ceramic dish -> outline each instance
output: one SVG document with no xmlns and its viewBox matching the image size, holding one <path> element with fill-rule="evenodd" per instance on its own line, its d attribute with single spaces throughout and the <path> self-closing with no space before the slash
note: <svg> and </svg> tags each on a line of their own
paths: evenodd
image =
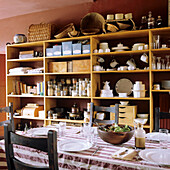
<svg viewBox="0 0 170 170">
<path fill-rule="evenodd" d="M 170 149 L 146 149 L 144 150 L 143 150 L 139 152 L 139 156 L 146 161 L 149 162 L 155 163 L 159 165 L 170 165 L 170 158 L 169 160 L 170 154 Z"/>
<path fill-rule="evenodd" d="M 127 93 L 127 95 L 130 95 L 132 93 L 133 85 L 133 84 L 129 79 L 123 78 L 121 79 L 116 83 L 115 88 L 115 89 L 118 94 L 121 93 Z"/>
<path fill-rule="evenodd" d="M 76 140 L 63 140 L 59 141 L 58 146 L 59 146 L 59 150 L 69 152 L 77 152 L 81 151 L 86 150 L 92 147 L 92 143 L 88 142 L 85 140 L 78 140 L 74 139 Z"/>
<path fill-rule="evenodd" d="M 130 48 L 126 46 L 122 46 L 124 47 L 112 47 L 111 49 L 115 51 L 121 51 L 128 50 Z"/>
</svg>

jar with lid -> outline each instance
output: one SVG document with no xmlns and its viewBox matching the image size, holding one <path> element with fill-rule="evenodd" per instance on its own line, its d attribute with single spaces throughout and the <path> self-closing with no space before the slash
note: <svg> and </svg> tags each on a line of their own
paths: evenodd
<svg viewBox="0 0 170 170">
<path fill-rule="evenodd" d="M 148 29 L 156 28 L 155 27 L 155 20 L 152 16 L 152 12 L 150 10 L 149 14 L 148 23 Z"/>
<path fill-rule="evenodd" d="M 162 20 L 161 16 L 158 16 L 157 20 L 156 21 L 156 26 L 157 28 L 161 28 L 162 26 Z"/>
<path fill-rule="evenodd" d="M 137 129 L 135 131 L 135 148 L 140 149 L 145 149 L 145 137 L 146 133 L 144 129 L 143 130 L 143 125 L 140 123 L 137 124 Z"/>
</svg>

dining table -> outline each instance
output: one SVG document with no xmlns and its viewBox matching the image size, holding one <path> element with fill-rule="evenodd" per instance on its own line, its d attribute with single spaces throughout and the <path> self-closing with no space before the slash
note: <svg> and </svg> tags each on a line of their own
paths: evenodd
<svg viewBox="0 0 170 170">
<path fill-rule="evenodd" d="M 96 138 L 95 145 L 88 145 L 83 148 L 76 148 L 76 141 L 84 143 L 88 142 L 82 131 L 81 127 L 66 126 L 65 133 L 57 138 L 58 142 L 57 141 L 58 149 L 58 164 L 60 170 L 68 169 L 77 170 L 112 170 L 140 170 L 138 169 L 148 170 L 170 169 L 170 166 L 161 165 L 156 163 L 141 159 L 138 155 L 132 160 L 124 160 L 113 158 L 112 155 L 123 147 L 128 148 L 134 148 L 135 144 L 135 140 L 133 136 L 128 142 L 120 145 L 115 145 L 108 143 L 104 141 L 97 135 Z M 26 146 L 14 145 L 14 153 L 15 157 L 22 161 L 29 164 L 43 166 L 48 166 L 48 157 L 47 153 L 32 148 L 24 147 Z M 7 165 L 5 155 L 5 151 L 4 140 L 0 140 L 0 169 L 7 169 Z M 160 149 L 159 141 L 146 140 L 145 149 Z M 75 150 L 65 150 L 60 148 L 60 141 L 62 145 L 65 142 L 69 143 L 75 141 Z M 36 128 L 29 130 L 29 132 L 18 132 L 19 134 L 28 136 L 33 137 L 40 137 L 35 135 Z M 43 127 L 42 129 L 47 131 L 50 129 L 54 129 L 58 131 L 58 127 L 48 128 Z M 168 151 L 170 147 L 168 144 Z M 68 146 L 70 145 L 65 145 Z"/>
</svg>

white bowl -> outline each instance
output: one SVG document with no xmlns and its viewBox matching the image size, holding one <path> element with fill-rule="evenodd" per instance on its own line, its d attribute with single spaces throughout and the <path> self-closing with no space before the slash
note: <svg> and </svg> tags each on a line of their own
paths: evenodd
<svg viewBox="0 0 170 170">
<path fill-rule="evenodd" d="M 129 101 L 120 101 L 121 106 L 122 105 L 126 105 L 124 106 L 128 105 Z"/>
<path fill-rule="evenodd" d="M 139 118 L 141 118 L 145 119 L 146 118 L 147 119 L 149 115 L 150 114 L 137 114 L 138 119 Z"/>
<path fill-rule="evenodd" d="M 119 97 L 127 97 L 127 93 L 118 93 L 119 95 Z"/>
</svg>

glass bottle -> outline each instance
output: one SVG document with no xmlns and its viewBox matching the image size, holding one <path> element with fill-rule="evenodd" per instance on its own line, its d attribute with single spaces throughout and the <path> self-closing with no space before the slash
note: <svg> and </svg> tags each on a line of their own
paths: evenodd
<svg viewBox="0 0 170 170">
<path fill-rule="evenodd" d="M 165 69 L 165 59 L 161 59 L 162 63 L 162 64 L 161 68 L 164 69 Z"/>
<path fill-rule="evenodd" d="M 144 129 L 143 130 L 143 125 L 140 123 L 137 124 L 137 129 L 135 131 L 135 148 L 140 149 L 145 149 L 145 137 L 146 133 Z"/>
<path fill-rule="evenodd" d="M 156 26 L 157 28 L 161 28 L 162 26 L 162 20 L 161 16 L 158 16 L 157 20 L 156 21 Z"/>
<path fill-rule="evenodd" d="M 28 128 L 27 122 L 26 124 L 25 122 L 24 132 L 27 132 Z"/>
<path fill-rule="evenodd" d="M 161 57 L 157 57 L 158 62 L 157 63 L 157 69 L 161 69 Z"/>
<path fill-rule="evenodd" d="M 149 15 L 148 20 L 148 29 L 151 29 L 155 27 L 155 20 L 152 16 L 152 12 L 150 10 L 148 17 Z"/>
<path fill-rule="evenodd" d="M 170 64 L 169 59 L 169 55 L 167 55 L 166 58 L 167 58 L 166 69 L 170 69 Z"/>
<path fill-rule="evenodd" d="M 142 16 L 140 28 L 139 27 L 140 31 L 142 29 L 147 29 L 147 20 L 146 16 Z"/>
<path fill-rule="evenodd" d="M 156 57 L 154 56 L 152 56 L 152 68 L 153 70 L 156 69 Z"/>
</svg>

